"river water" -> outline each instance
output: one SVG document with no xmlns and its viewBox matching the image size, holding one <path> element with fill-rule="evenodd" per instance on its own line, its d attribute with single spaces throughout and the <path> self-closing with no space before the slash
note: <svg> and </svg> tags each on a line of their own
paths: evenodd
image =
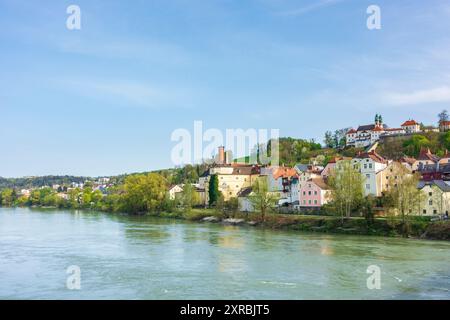
<svg viewBox="0 0 450 320">
<path fill-rule="evenodd" d="M 77 211 L 0 208 L 0 299 L 450 299 L 450 243 L 444 242 L 375 237 L 331 235 L 268 230 L 252 227 L 238 227 L 207 223 L 193 223 L 182 221 Z M 367 268 L 372 265 L 380 268 L 380 289 L 367 289 Z M 80 290 L 70 290 L 74 283 L 68 280 L 80 279 Z M 78 266 L 80 271 L 79 279 L 74 272 Z"/>
</svg>

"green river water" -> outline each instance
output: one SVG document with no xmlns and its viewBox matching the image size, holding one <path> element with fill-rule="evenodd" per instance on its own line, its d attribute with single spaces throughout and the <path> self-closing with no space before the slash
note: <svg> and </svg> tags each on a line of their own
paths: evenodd
<svg viewBox="0 0 450 320">
<path fill-rule="evenodd" d="M 332 235 L 268 230 L 252 227 L 238 227 L 207 223 L 192 223 L 184 221 L 77 211 L 0 208 L 0 299 L 450 299 L 450 243 L 446 242 L 376 237 Z M 367 269 L 372 264 L 381 269 L 381 288 L 369 290 L 366 283 L 368 276 Z M 71 274 L 66 273 L 68 266 L 79 266 L 81 289 L 69 290 L 65 282 Z"/>
</svg>

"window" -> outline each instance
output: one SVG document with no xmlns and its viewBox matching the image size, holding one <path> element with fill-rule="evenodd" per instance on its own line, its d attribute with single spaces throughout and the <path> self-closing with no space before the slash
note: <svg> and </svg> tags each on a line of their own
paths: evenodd
<svg viewBox="0 0 450 320">
<path fill-rule="evenodd" d="M 306 191 L 303 191 L 303 195 L 306 195 Z"/>
<path fill-rule="evenodd" d="M 370 189 L 370 184 L 366 184 L 366 189 Z"/>
<path fill-rule="evenodd" d="M 317 191 L 314 191 L 314 195 L 317 195 Z"/>
<path fill-rule="evenodd" d="M 432 192 L 429 192 L 429 196 L 432 196 Z"/>
<path fill-rule="evenodd" d="M 437 214 L 437 210 L 435 210 L 437 209 L 433 210 L 433 214 Z"/>
<path fill-rule="evenodd" d="M 372 169 L 372 164 L 369 164 L 369 169 Z"/>
<path fill-rule="evenodd" d="M 370 174 L 366 174 L 366 178 L 369 179 L 370 179 Z"/>
<path fill-rule="evenodd" d="M 426 214 L 427 212 L 427 210 L 425 209 L 423 209 L 423 214 Z"/>
<path fill-rule="evenodd" d="M 367 164 L 364 164 L 364 169 L 367 169 Z"/>
<path fill-rule="evenodd" d="M 306 204 L 306 200 L 303 200 L 303 204 Z"/>
<path fill-rule="evenodd" d="M 311 191 L 308 191 L 308 195 L 311 195 Z"/>
<path fill-rule="evenodd" d="M 431 200 L 429 200 L 429 205 L 432 206 L 433 205 L 433 201 Z"/>
<path fill-rule="evenodd" d="M 314 204 L 317 204 L 317 200 L 314 200 Z"/>
<path fill-rule="evenodd" d="M 311 204 L 311 200 L 310 201 L 309 199 L 308 204 Z"/>
</svg>

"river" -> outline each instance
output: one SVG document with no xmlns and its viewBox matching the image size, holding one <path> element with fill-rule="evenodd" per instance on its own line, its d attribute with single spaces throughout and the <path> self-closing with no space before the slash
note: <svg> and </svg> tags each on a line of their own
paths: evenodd
<svg viewBox="0 0 450 320">
<path fill-rule="evenodd" d="M 315 234 L 286 231 L 265 230 L 261 228 L 225 226 L 211 223 L 194 223 L 175 220 L 77 211 L 0 208 L 0 299 L 450 299 L 450 243 L 446 242 L 376 237 Z M 372 265 L 380 268 L 380 289 L 367 289 L 367 268 Z M 66 285 L 68 277 L 73 280 L 79 267 L 80 290 Z"/>
</svg>

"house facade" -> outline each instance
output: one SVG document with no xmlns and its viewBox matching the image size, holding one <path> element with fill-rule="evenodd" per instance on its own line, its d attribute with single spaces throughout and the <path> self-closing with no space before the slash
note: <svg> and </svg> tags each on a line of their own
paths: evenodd
<svg viewBox="0 0 450 320">
<path fill-rule="evenodd" d="M 401 125 L 401 127 L 405 132 L 405 133 L 409 134 L 413 133 L 417 133 L 421 131 L 420 126 L 421 125 L 414 120 L 411 119 L 406 121 Z"/>
<path fill-rule="evenodd" d="M 418 187 L 422 192 L 424 197 L 422 206 L 420 209 L 420 215 L 424 215 L 429 216 L 435 215 L 450 214 L 450 183 L 440 180 L 434 180 L 429 182 L 421 181 Z"/>
<path fill-rule="evenodd" d="M 361 153 L 351 161 L 354 167 L 360 171 L 364 178 L 363 187 L 365 196 L 370 194 L 379 198 L 382 194 L 382 171 L 388 166 L 389 162 L 374 151 L 366 153 Z"/>
<path fill-rule="evenodd" d="M 329 202 L 331 199 L 331 189 L 327 185 L 324 180 L 320 177 L 316 177 L 308 180 L 300 186 L 299 192 L 300 208 L 318 208 Z"/>
</svg>

